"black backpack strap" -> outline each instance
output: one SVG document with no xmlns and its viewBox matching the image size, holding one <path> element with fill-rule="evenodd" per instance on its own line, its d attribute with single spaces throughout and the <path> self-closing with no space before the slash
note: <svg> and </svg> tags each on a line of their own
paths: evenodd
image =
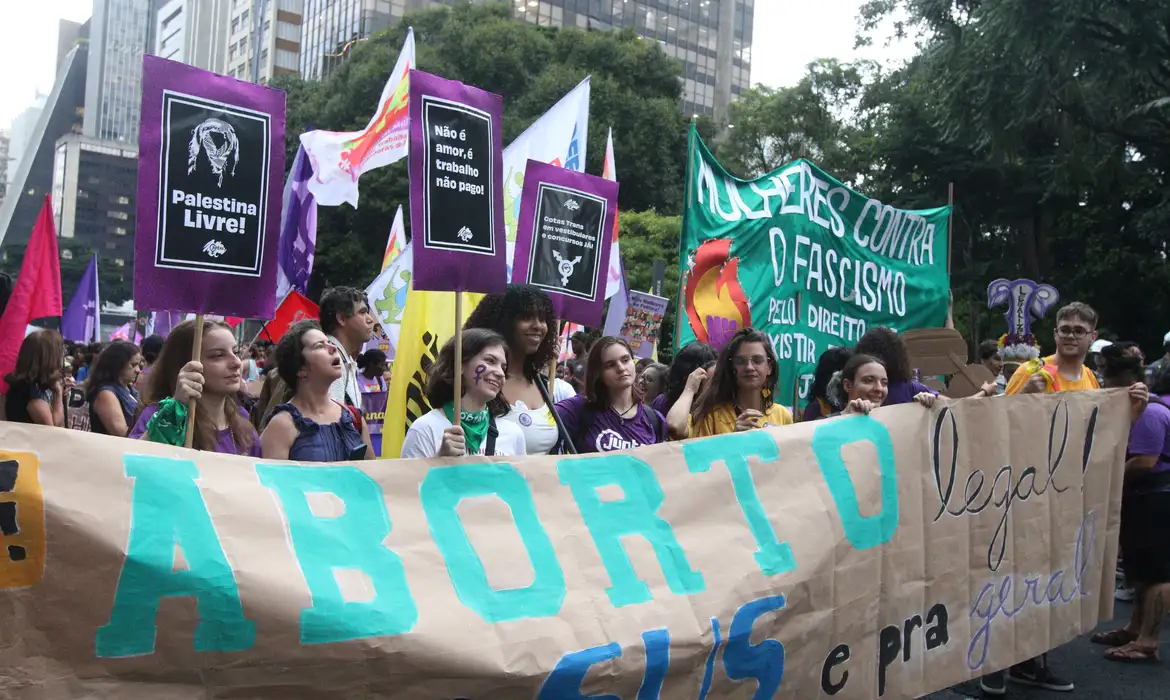
<svg viewBox="0 0 1170 700">
<path fill-rule="evenodd" d="M 651 407 L 647 406 L 645 408 L 652 424 L 656 438 L 658 443 L 666 442 L 664 421 L 661 415 Z"/>
<path fill-rule="evenodd" d="M 485 456 L 494 456 L 496 444 L 499 433 L 495 418 L 495 416 L 489 413 L 489 422 L 485 448 Z"/>
</svg>

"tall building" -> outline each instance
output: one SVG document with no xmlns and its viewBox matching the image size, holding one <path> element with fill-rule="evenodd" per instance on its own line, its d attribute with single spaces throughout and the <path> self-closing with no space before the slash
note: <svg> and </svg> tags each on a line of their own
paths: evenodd
<svg viewBox="0 0 1170 700">
<path fill-rule="evenodd" d="M 137 145 L 142 84 L 142 58 L 147 46 L 153 19 L 150 11 L 154 4 L 149 0 L 94 0 L 89 35 L 89 56 L 86 86 L 84 134 L 89 137 Z"/>
<path fill-rule="evenodd" d="M 7 174 L 6 184 L 12 184 L 25 153 L 31 141 L 48 96 L 38 93 L 33 103 L 14 118 L 11 124 L 9 145 L 6 169 Z"/>
<path fill-rule="evenodd" d="M 155 0 L 156 4 L 151 35 L 150 52 L 161 57 L 218 73 L 224 73 L 227 67 L 228 30 L 231 0 Z"/>
<path fill-rule="evenodd" d="M 137 173 L 137 146 L 91 138 L 78 134 L 67 134 L 55 143 L 52 180 L 52 198 L 55 222 L 63 258 L 71 258 L 70 244 L 75 243 L 98 252 L 103 261 L 122 267 L 132 263 L 133 258 Z"/>
<path fill-rule="evenodd" d="M 229 27 L 227 34 L 227 67 L 225 73 L 243 80 L 260 83 L 266 83 L 279 76 L 297 74 L 302 32 L 302 18 L 305 4 L 313 0 L 231 0 Z"/>
<path fill-rule="evenodd" d="M 302 77 L 308 80 L 317 80 L 325 77 L 344 61 L 353 45 L 401 18 L 406 11 L 433 4 L 416 0 L 304 0 L 304 9 L 299 70 Z"/>
<path fill-rule="evenodd" d="M 10 142 L 10 132 L 6 129 L 0 129 L 0 202 L 2 202 L 7 190 L 8 174 L 7 176 L 8 160 L 8 153 Z"/>
</svg>

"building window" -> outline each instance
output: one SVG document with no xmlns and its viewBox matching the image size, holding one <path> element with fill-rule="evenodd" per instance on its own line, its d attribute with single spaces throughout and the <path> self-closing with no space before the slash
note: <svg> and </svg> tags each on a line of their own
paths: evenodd
<svg viewBox="0 0 1170 700">
<path fill-rule="evenodd" d="M 67 248 L 61 251 L 61 258 L 64 260 L 73 260 L 73 251 Z"/>
<path fill-rule="evenodd" d="M 108 217 L 121 220 L 128 220 L 129 216 L 126 212 L 114 211 L 108 211 L 107 213 Z"/>
<path fill-rule="evenodd" d="M 104 247 L 108 250 L 116 250 L 118 246 L 117 247 L 117 243 L 112 241 L 107 241 Z"/>
<path fill-rule="evenodd" d="M 117 226 L 113 228 L 113 232 L 117 235 L 124 236 L 128 234 L 126 227 Z"/>
<path fill-rule="evenodd" d="M 114 198 L 114 201 L 118 204 L 129 204 L 129 198 L 125 196 L 119 196 Z"/>
<path fill-rule="evenodd" d="M 115 265 L 119 267 L 124 267 L 125 265 L 125 260 L 120 258 L 116 258 L 114 261 Z"/>
</svg>

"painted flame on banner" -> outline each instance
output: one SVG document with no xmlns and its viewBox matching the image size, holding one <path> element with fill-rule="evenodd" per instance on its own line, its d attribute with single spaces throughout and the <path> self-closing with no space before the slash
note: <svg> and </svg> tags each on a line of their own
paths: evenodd
<svg viewBox="0 0 1170 700">
<path fill-rule="evenodd" d="M 702 243 L 694 254 L 694 264 L 687 281 L 685 301 L 689 323 L 698 341 L 711 344 L 718 350 L 725 346 L 739 329 L 751 326 L 751 312 L 747 297 L 738 280 L 739 258 L 731 258 L 731 240 L 713 240 Z"/>
</svg>

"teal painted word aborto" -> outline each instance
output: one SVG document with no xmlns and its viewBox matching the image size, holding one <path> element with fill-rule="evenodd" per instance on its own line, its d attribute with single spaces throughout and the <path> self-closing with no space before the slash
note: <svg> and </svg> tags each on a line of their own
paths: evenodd
<svg viewBox="0 0 1170 700">
<path fill-rule="evenodd" d="M 840 516 L 845 535 L 855 549 L 860 550 L 879 546 L 891 540 L 897 528 L 899 517 L 899 502 L 896 463 L 891 436 L 883 425 L 870 416 L 848 416 L 822 422 L 814 433 L 811 445 Z M 856 490 L 842 456 L 842 450 L 846 445 L 860 441 L 869 441 L 876 448 L 880 475 L 882 508 L 880 513 L 867 517 L 861 515 Z"/>
<path fill-rule="evenodd" d="M 284 509 L 295 554 L 312 596 L 312 607 L 302 610 L 300 639 L 303 644 L 323 644 L 377 636 L 402 634 L 412 630 L 418 620 L 418 609 L 408 587 L 401 558 L 383 544 L 392 528 L 381 487 L 369 476 L 353 466 L 314 467 L 261 465 L 256 467 L 260 482 L 278 495 Z M 374 599 L 368 602 L 346 602 L 333 573 L 338 570 L 357 570 L 367 574 L 375 589 Z M 335 518 L 317 517 L 311 512 L 307 497 L 308 493 L 332 493 L 344 503 L 344 514 Z"/>
<path fill-rule="evenodd" d="M 553 616 L 559 613 L 566 594 L 566 582 L 551 540 L 538 518 L 532 493 L 525 478 L 510 464 L 498 463 L 469 466 L 434 467 L 429 471 L 420 488 L 420 497 L 432 536 L 446 562 L 449 576 L 461 601 L 488 623 Z M 528 587 L 496 591 L 490 587 L 482 560 L 473 548 L 456 508 L 464 498 L 496 495 L 508 505 L 535 574 L 533 583 Z"/>
<path fill-rule="evenodd" d="M 162 597 L 195 597 L 200 618 L 194 634 L 195 651 L 244 651 L 254 646 L 255 624 L 245 619 L 234 575 L 220 544 L 196 481 L 200 474 L 192 461 L 128 454 L 124 459 L 125 475 L 134 480 L 130 529 L 125 563 L 119 580 L 109 624 L 98 629 L 95 640 L 96 656 L 104 658 L 151 654 L 155 648 L 157 614 Z M 175 572 L 175 545 L 179 547 L 189 568 Z"/>
<path fill-rule="evenodd" d="M 612 454 L 603 456 L 560 460 L 557 468 L 561 483 L 569 486 L 612 583 L 606 593 L 615 607 L 651 601 L 652 596 L 646 583 L 637 576 L 620 538 L 629 535 L 641 535 L 651 544 L 672 592 L 679 595 L 688 595 L 706 591 L 703 575 L 690 567 L 685 553 L 669 523 L 657 514 L 664 500 L 664 494 L 651 466 L 629 454 Z M 620 487 L 625 496 L 621 501 L 602 502 L 597 489 L 612 485 Z"/>
<path fill-rule="evenodd" d="M 722 461 L 726 464 L 738 502 L 757 545 L 756 560 L 762 572 L 769 577 L 796 569 L 796 564 L 791 547 L 787 542 L 780 543 L 765 512 L 752 478 L 748 457 L 754 456 L 765 462 L 779 461 L 779 450 L 773 438 L 761 430 L 723 435 L 683 444 L 683 454 L 691 473 L 706 473 L 714 463 Z"/>
</svg>

